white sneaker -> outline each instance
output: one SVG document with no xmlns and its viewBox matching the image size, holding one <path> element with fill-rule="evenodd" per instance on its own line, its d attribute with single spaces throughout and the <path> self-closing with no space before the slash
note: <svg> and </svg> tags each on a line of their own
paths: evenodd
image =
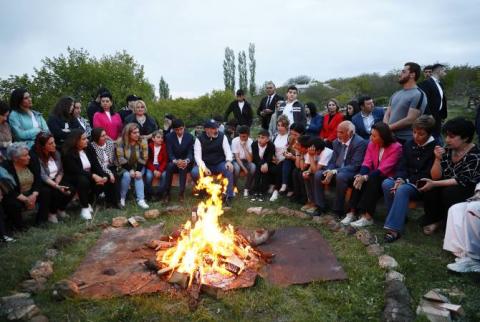
<svg viewBox="0 0 480 322">
<path fill-rule="evenodd" d="M 88 209 L 90 208 L 82 208 L 81 211 L 80 216 L 85 220 L 90 220 L 92 219 L 92 215 L 90 210 Z"/>
<path fill-rule="evenodd" d="M 14 242 L 17 241 L 13 238 L 6 235 L 3 235 L 3 241 L 6 242 Z"/>
<path fill-rule="evenodd" d="M 249 193 L 248 189 L 244 189 L 243 196 L 244 198 L 248 198 L 249 194 Z"/>
<path fill-rule="evenodd" d="M 69 218 L 69 216 L 65 211 L 61 210 L 57 211 L 57 216 L 61 218 L 61 219 L 65 219 Z"/>
<path fill-rule="evenodd" d="M 285 192 L 287 189 L 287 185 L 286 184 L 282 184 L 281 189 L 280 187 L 280 192 Z"/>
<path fill-rule="evenodd" d="M 339 222 L 344 225 L 348 225 L 354 221 L 356 217 L 354 213 L 350 212 L 348 213 L 347 213 L 344 219 Z"/>
<path fill-rule="evenodd" d="M 364 217 L 361 217 L 361 218 L 357 220 L 350 223 L 351 226 L 357 228 L 359 228 L 369 226 L 373 224 L 373 219 L 371 219 L 369 220 Z"/>
<path fill-rule="evenodd" d="M 89 204 L 88 203 L 88 208 L 91 213 L 93 213 L 93 209 L 91 205 Z"/>
<path fill-rule="evenodd" d="M 56 224 L 58 224 L 58 219 L 56 214 L 49 214 L 48 217 L 48 222 Z"/>
<path fill-rule="evenodd" d="M 148 209 L 149 207 L 149 205 L 144 201 L 146 200 L 142 199 L 137 202 L 138 206 L 142 208 L 143 209 Z"/>
<path fill-rule="evenodd" d="M 277 190 L 274 190 L 270 199 L 270 202 L 273 202 L 277 200 L 278 198 L 279 193 L 278 192 Z"/>
<path fill-rule="evenodd" d="M 120 205 L 123 209 L 125 206 L 125 199 L 121 198 L 120 201 Z"/>
<path fill-rule="evenodd" d="M 476 260 L 473 259 L 469 257 L 465 257 L 465 259 L 464 260 L 460 260 L 454 263 L 448 264 L 447 267 L 449 270 L 460 273 L 466 273 L 473 272 L 480 273 L 480 261 Z"/>
</svg>

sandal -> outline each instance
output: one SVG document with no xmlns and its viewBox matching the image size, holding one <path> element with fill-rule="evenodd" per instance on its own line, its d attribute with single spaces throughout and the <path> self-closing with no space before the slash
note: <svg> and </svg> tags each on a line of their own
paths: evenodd
<svg viewBox="0 0 480 322">
<path fill-rule="evenodd" d="M 399 232 L 387 231 L 384 236 L 384 242 L 387 243 L 392 243 L 399 239 L 401 237 Z"/>
<path fill-rule="evenodd" d="M 436 231 L 440 228 L 441 224 L 438 222 L 431 224 L 423 227 L 423 231 L 425 235 L 431 235 L 435 233 L 435 231 Z"/>
</svg>

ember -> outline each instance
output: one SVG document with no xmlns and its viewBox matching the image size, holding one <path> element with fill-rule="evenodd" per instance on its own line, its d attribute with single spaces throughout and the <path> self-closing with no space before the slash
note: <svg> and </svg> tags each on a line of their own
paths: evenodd
<svg viewBox="0 0 480 322">
<path fill-rule="evenodd" d="M 250 268 L 257 270 L 258 266 L 262 265 L 263 254 L 251 247 L 249 242 L 230 225 L 221 228 L 218 219 L 223 214 L 222 203 L 222 195 L 225 191 L 228 182 L 226 178 L 209 176 L 205 177 L 200 172 L 200 178 L 196 187 L 197 190 L 205 190 L 210 197 L 205 202 L 201 202 L 198 206 L 194 222 L 188 220 L 181 230 L 178 238 L 170 237 L 170 241 L 158 246 L 157 259 L 160 269 L 158 275 L 169 273 L 169 282 L 173 276 L 175 281 L 179 274 L 188 276 L 187 286 L 190 287 L 195 282 L 199 284 L 217 286 L 227 283 L 242 273 L 245 269 Z"/>
</svg>

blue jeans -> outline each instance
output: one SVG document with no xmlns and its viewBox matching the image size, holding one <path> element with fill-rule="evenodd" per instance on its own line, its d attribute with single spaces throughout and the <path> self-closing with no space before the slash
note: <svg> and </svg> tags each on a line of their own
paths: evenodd
<svg viewBox="0 0 480 322">
<path fill-rule="evenodd" d="M 384 226 L 385 229 L 389 229 L 398 232 L 403 232 L 405 221 L 409 209 L 408 206 L 410 200 L 418 200 L 420 197 L 420 192 L 411 184 L 403 184 L 399 186 L 394 194 L 389 191 L 393 187 L 395 182 L 392 178 L 387 178 L 382 182 L 382 187 L 384 198 L 388 213 Z"/>
<path fill-rule="evenodd" d="M 129 171 L 125 171 L 121 176 L 120 191 L 120 195 L 122 199 L 126 199 L 126 198 L 130 184 L 132 179 Z M 144 190 L 144 186 L 143 177 L 138 178 L 140 179 L 134 179 L 135 191 L 137 200 L 141 200 L 145 199 Z M 145 172 L 143 168 L 142 173 L 142 174 Z"/>
<path fill-rule="evenodd" d="M 152 187 L 153 177 L 154 179 L 154 173 L 150 170 L 146 168 L 145 169 L 145 188 L 147 192 L 148 195 L 161 195 L 165 190 L 166 175 L 166 171 L 163 172 L 160 177 L 160 181 L 158 186 L 154 187 Z"/>
<path fill-rule="evenodd" d="M 211 172 L 211 173 L 215 175 L 217 174 L 221 174 L 228 180 L 227 191 L 227 197 L 229 198 L 233 198 L 234 194 L 233 193 L 233 172 L 228 171 L 226 168 L 226 162 L 222 162 L 216 165 L 207 165 L 207 167 Z M 200 174 L 199 173 L 199 168 L 197 165 L 192 169 L 191 174 L 192 178 L 196 183 L 199 178 Z"/>
<path fill-rule="evenodd" d="M 285 160 L 282 161 L 282 184 L 284 184 L 288 185 L 290 181 L 292 170 L 294 166 L 294 161 L 285 159 Z"/>
<path fill-rule="evenodd" d="M 338 215 L 343 217 L 345 210 L 345 194 L 349 186 L 353 181 L 354 173 L 347 171 L 342 171 L 339 169 L 337 169 L 337 174 L 332 178 L 331 185 L 335 180 L 335 201 L 334 205 L 331 209 Z M 314 178 L 314 201 L 317 207 L 325 210 L 326 206 L 325 199 L 324 185 L 321 181 L 324 170 L 320 170 L 315 173 Z"/>
</svg>

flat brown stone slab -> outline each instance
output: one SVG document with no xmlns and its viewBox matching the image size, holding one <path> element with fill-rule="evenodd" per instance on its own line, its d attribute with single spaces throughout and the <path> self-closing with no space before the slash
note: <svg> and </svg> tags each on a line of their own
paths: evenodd
<svg viewBox="0 0 480 322">
<path fill-rule="evenodd" d="M 267 265 L 260 271 L 260 275 L 271 283 L 278 286 L 286 286 L 294 284 L 303 284 L 315 281 L 344 280 L 347 276 L 327 243 L 316 229 L 308 227 L 288 227 L 278 229 L 268 242 L 258 247 L 262 251 L 274 253 L 276 255 L 272 263 Z"/>
</svg>

